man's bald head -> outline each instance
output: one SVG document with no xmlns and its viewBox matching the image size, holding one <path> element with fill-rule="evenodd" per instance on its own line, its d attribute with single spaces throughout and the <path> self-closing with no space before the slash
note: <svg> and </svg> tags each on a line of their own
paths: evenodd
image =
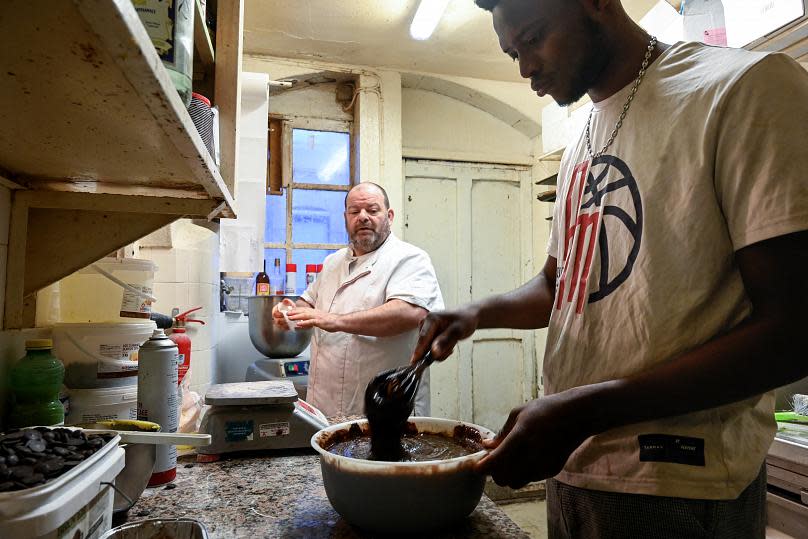
<svg viewBox="0 0 808 539">
<path fill-rule="evenodd" d="M 363 191 L 374 190 L 378 191 L 382 195 L 384 202 L 385 207 L 383 208 L 386 210 L 390 208 L 389 199 L 387 194 L 384 188 L 377 184 L 372 182 L 363 182 L 356 185 L 350 189 L 346 195 L 345 202 L 345 208 L 347 208 L 348 199 L 352 192 L 359 190 Z"/>
</svg>

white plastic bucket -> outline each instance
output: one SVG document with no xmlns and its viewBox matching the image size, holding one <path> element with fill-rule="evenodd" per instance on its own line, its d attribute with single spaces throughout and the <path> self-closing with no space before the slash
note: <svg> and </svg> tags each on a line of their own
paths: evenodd
<svg viewBox="0 0 808 539">
<path fill-rule="evenodd" d="M 65 425 L 75 425 L 110 420 L 137 420 L 137 385 L 116 388 L 68 390 L 68 403 L 66 407 L 68 411 L 65 420 Z"/>
<path fill-rule="evenodd" d="M 142 320 L 137 323 L 121 324 L 55 324 L 53 331 L 54 353 L 65 364 L 65 384 L 68 388 L 76 389 L 104 388 L 137 385 L 139 346 L 150 337 L 156 327 L 155 322 Z"/>
<path fill-rule="evenodd" d="M 124 449 L 119 446 L 120 437 L 116 437 L 85 461 L 61 476 L 43 485 L 19 491 L 0 493 L 0 537 L 9 537 L 47 539 L 82 537 L 91 539 L 99 537 L 111 528 L 114 491 L 109 485 L 101 484 L 113 481 L 124 466 Z"/>
<path fill-rule="evenodd" d="M 130 319 L 149 318 L 153 300 L 153 285 L 156 266 L 151 260 L 105 258 L 62 279 L 59 284 L 59 319 L 66 323 L 83 323 L 124 322 Z"/>
</svg>

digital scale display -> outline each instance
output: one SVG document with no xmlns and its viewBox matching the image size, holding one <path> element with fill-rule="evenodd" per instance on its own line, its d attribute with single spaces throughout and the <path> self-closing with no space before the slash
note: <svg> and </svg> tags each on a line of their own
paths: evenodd
<svg viewBox="0 0 808 539">
<path fill-rule="evenodd" d="M 285 362 L 284 365 L 284 372 L 286 376 L 295 376 L 308 375 L 309 367 L 309 360 L 303 360 L 299 361 Z"/>
</svg>

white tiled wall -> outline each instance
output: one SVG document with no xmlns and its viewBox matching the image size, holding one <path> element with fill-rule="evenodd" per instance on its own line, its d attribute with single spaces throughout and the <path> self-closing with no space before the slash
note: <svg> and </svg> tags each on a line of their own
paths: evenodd
<svg viewBox="0 0 808 539">
<path fill-rule="evenodd" d="M 214 322 L 219 314 L 218 278 L 219 270 L 219 236 L 208 229 L 197 226 L 188 220 L 181 220 L 169 227 L 172 247 L 146 247 L 148 240 L 139 248 L 138 257 L 152 260 L 159 266 L 155 275 L 154 294 L 157 299 L 152 310 L 168 315 L 175 306 L 182 312 L 201 305 L 201 310 L 192 313 L 192 318 L 204 321 L 204 325 L 192 323 L 187 326 L 187 333 L 192 343 L 190 389 L 202 395 L 210 384 L 216 356 L 217 326 Z"/>
</svg>

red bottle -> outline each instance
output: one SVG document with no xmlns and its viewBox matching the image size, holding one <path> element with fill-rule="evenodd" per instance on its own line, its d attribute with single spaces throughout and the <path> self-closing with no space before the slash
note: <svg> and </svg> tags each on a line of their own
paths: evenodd
<svg viewBox="0 0 808 539">
<path fill-rule="evenodd" d="M 172 329 L 172 333 L 168 336 L 178 347 L 178 384 L 179 386 L 190 368 L 191 356 L 191 338 L 187 335 L 185 327 L 188 322 L 195 322 L 205 325 L 204 321 L 188 318 L 189 314 L 201 309 L 203 307 L 198 307 L 180 314 L 174 315 L 174 325 Z"/>
</svg>

